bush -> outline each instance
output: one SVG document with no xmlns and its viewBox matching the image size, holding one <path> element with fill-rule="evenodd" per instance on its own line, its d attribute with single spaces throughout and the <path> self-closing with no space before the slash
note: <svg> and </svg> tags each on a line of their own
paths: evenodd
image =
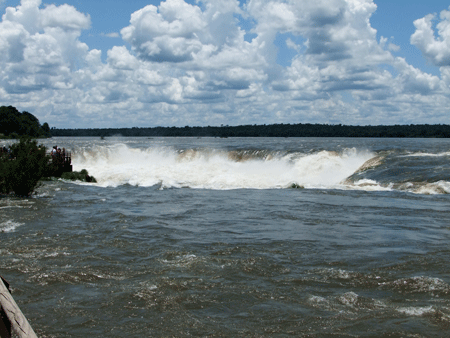
<svg viewBox="0 0 450 338">
<path fill-rule="evenodd" d="M 83 169 L 79 172 L 75 172 L 77 171 L 71 172 L 66 172 L 62 173 L 61 177 L 62 179 L 71 180 L 76 181 L 74 180 L 85 182 L 95 183 L 97 182 L 95 178 L 94 177 L 89 175 L 86 169 Z"/>
<path fill-rule="evenodd" d="M 38 145 L 36 140 L 25 138 L 21 138 L 19 142 L 14 144 L 10 148 L 10 153 L 0 155 L 0 193 L 7 194 L 13 192 L 17 195 L 22 196 L 29 196 L 37 186 L 39 181 L 47 171 L 49 157 L 46 153 L 46 149 L 43 145 Z"/>
</svg>

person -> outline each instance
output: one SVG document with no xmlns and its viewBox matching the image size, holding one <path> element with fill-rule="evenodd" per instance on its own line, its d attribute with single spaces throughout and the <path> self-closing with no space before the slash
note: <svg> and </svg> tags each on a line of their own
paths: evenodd
<svg viewBox="0 0 450 338">
<path fill-rule="evenodd" d="M 57 146 L 55 145 L 52 150 L 51 153 L 52 156 L 56 156 L 57 152 Z"/>
</svg>

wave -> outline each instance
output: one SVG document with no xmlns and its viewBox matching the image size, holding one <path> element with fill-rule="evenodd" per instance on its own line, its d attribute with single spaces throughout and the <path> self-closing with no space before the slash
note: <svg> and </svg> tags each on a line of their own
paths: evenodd
<svg viewBox="0 0 450 338">
<path fill-rule="evenodd" d="M 450 156 L 450 152 L 444 152 L 433 154 L 435 153 L 414 152 L 416 153 L 407 154 L 409 155 L 403 155 L 406 157 L 443 157 Z"/>
<path fill-rule="evenodd" d="M 420 194 L 430 195 L 443 194 L 450 194 L 450 182 L 446 181 L 437 181 L 439 182 L 427 183 L 418 182 L 414 183 L 409 182 L 399 187 L 399 190 L 405 190 L 409 192 Z"/>
<path fill-rule="evenodd" d="M 314 153 L 284 152 L 261 150 L 240 150 L 194 149 L 178 150 L 171 147 L 131 148 L 121 143 L 110 146 L 101 146 L 91 149 L 80 149 L 73 154 L 74 170 L 87 169 L 97 180 L 99 186 L 107 187 L 128 184 L 138 186 L 152 186 L 159 185 L 163 188 L 181 188 L 185 187 L 201 189 L 271 189 L 295 187 L 314 188 L 345 188 L 345 180 L 376 155 L 368 151 L 359 151 L 355 148 L 345 149 L 340 152 L 322 150 Z"/>
<path fill-rule="evenodd" d="M 431 306 L 427 306 L 429 307 L 401 307 L 397 309 L 398 312 L 411 316 L 422 316 L 428 314 L 433 314 L 437 311 Z"/>
<path fill-rule="evenodd" d="M 24 224 L 22 223 L 15 222 L 11 220 L 8 220 L 8 221 L 0 223 L 0 233 L 3 232 L 15 232 L 16 228 Z"/>
<path fill-rule="evenodd" d="M 404 278 L 389 282 L 385 282 L 378 284 L 383 288 L 398 291 L 405 294 L 418 293 L 429 293 L 433 295 L 442 295 L 440 296 L 448 295 L 450 291 L 450 285 L 443 280 L 439 278 L 435 278 L 426 276 L 416 276 L 414 277 Z"/>
</svg>

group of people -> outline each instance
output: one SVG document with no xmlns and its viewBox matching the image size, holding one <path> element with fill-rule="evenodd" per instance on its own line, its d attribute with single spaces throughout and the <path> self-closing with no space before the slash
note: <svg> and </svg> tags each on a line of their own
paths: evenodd
<svg viewBox="0 0 450 338">
<path fill-rule="evenodd" d="M 52 149 L 51 151 L 52 161 L 54 163 L 56 163 L 61 166 L 70 165 L 71 163 L 70 153 L 65 154 L 67 153 L 66 152 L 65 148 L 59 148 L 55 145 Z"/>
<path fill-rule="evenodd" d="M 65 158 L 65 148 L 62 149 L 62 150 L 55 145 L 52 149 L 51 153 L 52 157 L 57 158 Z"/>
<path fill-rule="evenodd" d="M 66 161 L 69 164 L 71 164 L 70 152 L 68 153 L 67 154 L 65 148 L 59 148 L 56 146 L 54 146 L 51 151 L 51 154 L 53 163 L 59 163 L 63 165 Z M 11 158 L 12 154 L 11 149 L 5 146 L 0 146 L 0 156 L 8 156 Z"/>
<path fill-rule="evenodd" d="M 12 155 L 10 149 L 5 146 L 1 146 L 3 147 L 0 147 L 0 156 L 9 156 L 10 159 Z"/>
</svg>

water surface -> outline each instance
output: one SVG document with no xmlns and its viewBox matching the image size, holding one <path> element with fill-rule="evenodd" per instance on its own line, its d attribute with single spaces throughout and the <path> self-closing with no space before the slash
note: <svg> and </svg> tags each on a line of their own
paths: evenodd
<svg viewBox="0 0 450 338">
<path fill-rule="evenodd" d="M 450 141 L 430 139 L 306 139 L 119 138 L 55 138 L 45 141 L 49 147 L 55 144 L 72 151 L 74 170 L 86 169 L 97 178 L 98 184 L 58 181 L 45 182 L 32 199 L 0 198 L 0 274 L 10 282 L 15 299 L 40 337 L 185 337 L 189 336 L 212 337 L 447 337 L 450 327 L 450 305 L 448 265 L 450 234 L 449 192 L 450 188 Z"/>
</svg>

